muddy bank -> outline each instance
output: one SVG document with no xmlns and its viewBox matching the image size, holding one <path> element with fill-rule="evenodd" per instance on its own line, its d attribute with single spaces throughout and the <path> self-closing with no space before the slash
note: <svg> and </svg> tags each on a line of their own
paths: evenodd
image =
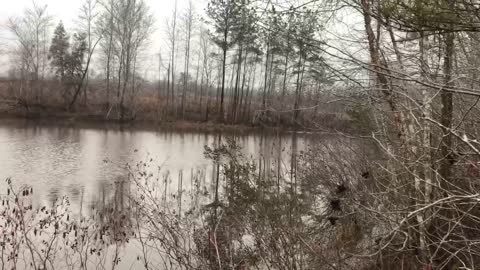
<svg viewBox="0 0 480 270">
<path fill-rule="evenodd" d="M 177 120 L 159 119 L 155 120 L 151 119 L 139 119 L 124 121 L 106 118 L 103 114 L 57 111 L 45 111 L 33 113 L 28 113 L 4 110 L 0 112 L 0 121 L 4 124 L 26 124 L 35 123 L 43 125 L 62 126 L 81 128 L 109 129 L 124 130 L 124 129 L 153 131 L 166 130 L 184 132 L 221 133 L 243 134 L 263 132 L 272 133 L 286 133 L 295 132 L 295 129 L 284 127 L 274 127 L 242 124 L 228 125 L 212 121 L 199 121 Z"/>
</svg>

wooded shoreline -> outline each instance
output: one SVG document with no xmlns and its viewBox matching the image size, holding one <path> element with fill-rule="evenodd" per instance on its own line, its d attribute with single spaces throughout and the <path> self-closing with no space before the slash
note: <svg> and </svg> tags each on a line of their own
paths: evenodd
<svg viewBox="0 0 480 270">
<path fill-rule="evenodd" d="M 18 112 L 12 111 L 10 112 L 4 112 L 0 113 L 0 124 L 17 124 L 22 122 L 49 126 L 50 125 L 66 127 L 85 128 L 98 128 L 112 130 L 156 131 L 163 130 L 181 132 L 221 133 L 234 134 L 253 134 L 257 133 L 278 134 L 285 134 L 299 132 L 305 132 L 305 130 L 279 126 L 275 127 L 271 126 L 247 125 L 243 124 L 228 125 L 219 123 L 212 121 L 191 121 L 185 120 L 163 121 L 157 121 L 146 119 L 123 121 L 116 119 L 107 119 L 101 115 L 84 113 L 68 112 L 62 112 L 43 114 L 28 115 Z M 317 131 L 309 131 L 313 133 L 320 133 Z"/>
</svg>

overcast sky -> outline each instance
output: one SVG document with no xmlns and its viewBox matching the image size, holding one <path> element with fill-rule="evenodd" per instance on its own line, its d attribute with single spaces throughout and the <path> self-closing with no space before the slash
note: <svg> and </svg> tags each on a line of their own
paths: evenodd
<svg viewBox="0 0 480 270">
<path fill-rule="evenodd" d="M 171 15 L 176 1 L 170 0 L 145 0 L 149 6 L 156 19 L 155 26 L 155 32 L 152 33 L 150 47 L 151 55 L 158 53 L 161 49 L 166 53 L 167 50 L 165 42 L 163 42 L 163 36 L 165 33 L 165 22 Z M 79 11 L 83 1 L 81 0 L 34 0 L 41 5 L 47 5 L 48 12 L 53 18 L 55 26 L 61 19 L 69 32 L 75 30 L 75 24 L 78 17 Z M 5 45 L 10 43 L 12 38 L 5 28 L 6 23 L 10 17 L 21 16 L 26 9 L 32 6 L 33 0 L 3 0 L 5 2 L 0 10 L 0 49 L 6 47 Z M 203 14 L 206 4 L 206 0 L 191 0 L 197 12 Z M 8 57 L 4 56 L 0 58 L 0 74 L 4 74 L 8 68 L 4 68 L 8 65 Z M 178 0 L 178 12 L 181 13 L 187 6 L 189 0 Z"/>
</svg>

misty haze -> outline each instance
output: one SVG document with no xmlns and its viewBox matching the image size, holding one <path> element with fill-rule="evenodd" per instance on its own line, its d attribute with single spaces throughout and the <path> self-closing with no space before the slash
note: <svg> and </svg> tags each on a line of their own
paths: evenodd
<svg viewBox="0 0 480 270">
<path fill-rule="evenodd" d="M 480 0 L 48 0 L 19 0 L 3 3 L 0 20 L 0 269 L 46 269 L 247 270 L 357 269 L 440 270 L 480 269 L 480 68 Z"/>
</svg>

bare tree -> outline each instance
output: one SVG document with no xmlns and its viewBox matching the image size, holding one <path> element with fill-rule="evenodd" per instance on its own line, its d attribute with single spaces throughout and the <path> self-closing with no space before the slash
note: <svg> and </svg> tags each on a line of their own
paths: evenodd
<svg viewBox="0 0 480 270">
<path fill-rule="evenodd" d="M 117 94 L 119 119 L 123 121 L 134 116 L 132 112 L 128 113 L 128 108 L 125 102 L 126 93 L 129 89 L 133 95 L 135 92 L 135 80 L 138 56 L 141 50 L 148 40 L 153 25 L 154 19 L 146 3 L 142 0 L 122 0 L 111 2 L 112 6 L 104 6 L 113 23 L 109 26 L 113 29 L 107 29 L 103 32 L 107 32 L 113 30 L 112 40 L 115 45 L 115 58 L 118 63 L 117 78 Z"/>
<path fill-rule="evenodd" d="M 208 3 L 207 14 L 211 20 L 215 30 L 215 35 L 211 35 L 213 40 L 222 51 L 223 58 L 222 63 L 222 70 L 220 94 L 219 117 L 221 122 L 225 122 L 225 111 L 224 104 L 226 81 L 227 53 L 235 43 L 235 39 L 233 33 L 236 25 L 240 10 L 240 6 L 237 2 L 229 0 L 225 1 L 221 0 L 213 0 Z"/>
<path fill-rule="evenodd" d="M 212 68 L 210 64 L 213 61 L 209 61 L 210 53 L 210 39 L 206 27 L 202 25 L 200 29 L 199 42 L 200 51 L 202 60 L 201 76 L 200 83 L 200 96 L 199 103 L 200 111 L 203 112 L 202 107 L 203 109 L 203 99 L 206 93 L 207 104 L 208 103 L 209 95 L 208 96 L 209 91 L 210 83 L 211 76 L 210 76 Z M 207 91 L 204 93 L 204 89 Z"/>
<path fill-rule="evenodd" d="M 44 80 L 47 65 L 48 51 L 48 33 L 51 26 L 52 18 L 47 12 L 47 5 L 41 6 L 33 0 L 33 6 L 25 11 L 22 17 L 14 17 L 9 19 L 8 28 L 14 36 L 17 43 L 16 54 L 20 57 L 19 67 L 22 79 L 25 83 L 29 82 L 29 87 L 30 95 L 26 92 L 20 93 L 19 97 L 26 103 L 29 103 L 30 96 L 34 96 L 36 102 L 39 103 L 43 95 L 43 88 L 41 80 Z"/>
<path fill-rule="evenodd" d="M 192 29 L 194 22 L 194 13 L 192 1 L 190 0 L 187 8 L 184 15 L 183 19 L 185 30 L 185 58 L 184 69 L 183 88 L 181 104 L 181 109 L 182 119 L 186 118 L 185 117 L 186 104 L 188 83 L 189 81 L 190 59 L 191 45 L 192 33 Z"/>
<path fill-rule="evenodd" d="M 175 116 L 176 115 L 175 87 L 175 77 L 176 57 L 176 53 L 177 47 L 176 49 L 177 35 L 177 16 L 178 18 L 177 9 L 177 0 L 175 0 L 174 10 L 173 11 L 171 21 L 167 21 L 166 24 L 167 29 L 168 40 L 170 47 L 170 62 L 168 70 L 169 70 L 169 85 L 167 88 L 167 108 L 169 103 L 168 98 L 170 95 L 171 99 L 171 110 Z"/>
<path fill-rule="evenodd" d="M 105 2 L 100 2 L 105 11 L 99 14 L 98 26 L 96 30 L 98 35 L 103 37 L 100 44 L 102 50 L 101 59 L 104 65 L 105 73 L 105 98 L 106 96 L 105 104 L 105 108 L 107 111 L 107 117 L 111 108 L 110 99 L 113 78 L 114 76 L 114 67 L 115 63 L 114 54 L 115 49 L 116 49 L 114 41 L 114 17 L 113 13 L 108 11 L 113 9 L 114 5 L 114 0 L 109 0 Z"/>
<path fill-rule="evenodd" d="M 87 41 L 87 45 L 89 54 L 93 54 L 93 52 L 95 33 L 94 24 L 98 15 L 97 6 L 97 0 L 84 0 L 84 1 L 80 9 L 79 22 L 78 20 L 79 27 L 80 32 L 86 33 Z M 84 85 L 83 90 L 84 106 L 88 105 L 87 104 L 87 95 L 89 87 L 89 73 L 88 69 L 86 72 L 86 76 Z"/>
</svg>

